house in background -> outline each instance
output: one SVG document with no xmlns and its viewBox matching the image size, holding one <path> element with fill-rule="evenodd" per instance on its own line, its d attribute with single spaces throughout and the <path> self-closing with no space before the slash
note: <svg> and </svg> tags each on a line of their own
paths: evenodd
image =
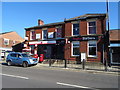
<svg viewBox="0 0 120 90">
<path fill-rule="evenodd" d="M 5 55 L 6 57 L 5 52 L 9 52 L 12 51 L 12 46 L 13 46 L 19 43 L 24 41 L 24 39 L 19 35 L 15 32 L 13 31 L 10 32 L 0 33 L 0 54 L 1 58 L 4 58 Z"/>
<path fill-rule="evenodd" d="M 110 49 L 110 54 L 111 58 L 110 56 L 111 62 L 111 64 L 117 65 L 118 63 L 120 66 L 120 35 L 119 37 L 120 33 L 120 29 L 113 29 L 115 30 L 110 30 L 110 47 L 109 45 Z"/>
</svg>

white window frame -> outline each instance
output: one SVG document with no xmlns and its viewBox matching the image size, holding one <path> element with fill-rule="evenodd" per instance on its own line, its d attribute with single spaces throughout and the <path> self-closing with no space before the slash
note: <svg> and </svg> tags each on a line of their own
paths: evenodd
<svg viewBox="0 0 120 90">
<path fill-rule="evenodd" d="M 90 35 L 94 35 L 94 34 L 90 34 L 89 31 L 89 22 L 95 22 L 96 31 L 95 35 L 96 33 L 97 35 L 97 21 L 95 20 L 88 20 L 87 23 L 87 34 Z"/>
<path fill-rule="evenodd" d="M 36 35 L 35 38 L 35 39 L 32 38 L 32 31 L 33 31 L 35 30 L 31 30 L 30 33 L 30 40 L 34 40 L 36 39 Z"/>
<path fill-rule="evenodd" d="M 36 33 L 36 39 L 41 39 L 41 34 L 40 33 Z M 39 38 L 37 37 L 39 34 Z"/>
<path fill-rule="evenodd" d="M 88 41 L 87 47 L 88 47 L 87 51 L 88 57 L 97 57 L 97 41 Z M 91 42 L 95 42 L 96 44 L 96 55 L 89 55 L 89 43 Z M 91 45 L 90 47 L 92 47 Z"/>
<path fill-rule="evenodd" d="M 52 39 L 56 36 L 54 36 L 54 32 L 48 32 L 48 39 Z M 49 36 L 52 35 L 52 37 Z"/>
<path fill-rule="evenodd" d="M 72 23 L 72 36 L 76 36 L 80 35 L 80 22 L 75 22 L 77 23 Z M 73 24 L 79 24 L 79 34 L 77 35 L 73 35 Z"/>
<path fill-rule="evenodd" d="M 80 47 L 80 42 L 78 41 L 73 41 L 71 44 L 71 56 L 80 56 L 78 55 L 73 55 L 73 44 L 75 43 L 79 43 L 79 49 Z"/>
<path fill-rule="evenodd" d="M 47 29 L 43 30 L 42 31 L 42 40 L 46 40 L 48 38 L 44 39 L 44 33 L 43 32 Z M 47 32 L 48 34 L 48 31 Z M 48 37 L 48 36 L 47 35 L 47 37 Z"/>
<path fill-rule="evenodd" d="M 9 45 L 9 39 L 4 38 L 4 45 Z M 7 44 L 5 44 L 5 41 L 7 41 Z"/>
</svg>

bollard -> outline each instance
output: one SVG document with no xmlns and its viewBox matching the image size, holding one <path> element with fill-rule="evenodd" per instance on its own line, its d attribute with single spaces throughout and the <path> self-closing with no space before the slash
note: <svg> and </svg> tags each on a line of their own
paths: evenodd
<svg viewBox="0 0 120 90">
<path fill-rule="evenodd" d="M 67 68 L 67 60 L 65 58 L 65 63 L 64 67 Z"/>
<path fill-rule="evenodd" d="M 82 66 L 83 71 L 85 68 L 85 59 L 83 59 Z"/>
<path fill-rule="evenodd" d="M 105 61 L 104 65 L 105 67 L 105 71 L 109 71 L 108 70 L 107 66 L 108 68 L 108 63 L 106 59 L 104 59 Z"/>
<path fill-rule="evenodd" d="M 51 58 L 49 61 L 49 67 L 51 67 Z"/>
</svg>

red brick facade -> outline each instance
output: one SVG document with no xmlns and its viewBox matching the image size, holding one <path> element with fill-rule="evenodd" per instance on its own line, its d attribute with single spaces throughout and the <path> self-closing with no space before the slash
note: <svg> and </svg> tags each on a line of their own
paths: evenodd
<svg viewBox="0 0 120 90">
<path fill-rule="evenodd" d="M 35 41 L 37 42 L 38 41 L 37 39 L 33 40 L 30 40 L 30 31 L 33 30 L 35 31 L 35 34 L 40 33 L 40 37 L 39 41 L 43 42 L 45 41 L 49 41 L 49 39 L 45 40 L 42 40 L 43 35 L 42 32 L 44 28 L 46 29 L 49 34 L 49 32 L 53 32 L 57 33 L 56 32 L 57 27 L 62 26 L 62 34 L 61 32 L 62 36 L 61 39 L 58 39 L 56 37 L 51 39 L 51 40 L 56 41 L 56 43 L 52 46 L 50 46 L 56 48 L 56 46 L 58 50 L 59 45 L 58 47 L 57 44 L 57 40 L 59 40 L 63 39 L 65 42 L 67 39 L 69 40 L 69 38 L 74 37 L 72 34 L 73 33 L 72 28 L 73 30 L 73 26 L 72 26 L 74 22 L 80 23 L 79 24 L 79 35 L 77 36 L 85 37 L 83 36 L 87 37 L 91 36 L 94 37 L 94 36 L 98 37 L 98 40 L 96 40 L 97 44 L 97 46 L 96 57 L 89 57 L 88 54 L 88 44 L 89 40 L 85 41 L 79 41 L 80 43 L 79 48 L 79 52 L 81 53 L 85 53 L 86 55 L 87 62 L 88 61 L 101 62 L 103 59 L 103 35 L 106 31 L 106 23 L 105 14 L 96 14 L 96 17 L 95 14 L 91 15 L 87 14 L 89 15 L 86 14 L 84 19 L 80 18 L 80 19 L 75 18 L 74 20 L 74 18 L 66 20 L 64 22 L 48 24 L 36 26 L 34 27 L 26 28 L 26 36 L 28 37 L 28 41 L 30 42 Z M 72 42 L 68 41 L 66 42 L 65 43 L 63 47 L 64 49 L 64 53 L 63 55 L 64 59 L 69 60 L 78 60 L 76 59 L 80 56 L 76 55 L 78 56 L 72 56 L 73 51 L 72 53 L 73 48 L 72 46 Z M 88 22 L 90 22 L 91 21 L 95 21 L 96 23 L 96 34 L 91 35 L 87 33 L 89 32 L 88 29 Z M 52 45 L 50 44 L 48 43 L 48 45 Z"/>
</svg>

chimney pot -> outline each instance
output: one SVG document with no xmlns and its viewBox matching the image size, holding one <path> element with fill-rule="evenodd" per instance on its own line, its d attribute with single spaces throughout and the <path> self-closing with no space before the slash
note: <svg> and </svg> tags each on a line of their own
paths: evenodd
<svg viewBox="0 0 120 90">
<path fill-rule="evenodd" d="M 40 18 L 38 21 L 38 25 L 41 26 L 39 25 L 44 25 L 44 20 L 43 22 Z"/>
</svg>

